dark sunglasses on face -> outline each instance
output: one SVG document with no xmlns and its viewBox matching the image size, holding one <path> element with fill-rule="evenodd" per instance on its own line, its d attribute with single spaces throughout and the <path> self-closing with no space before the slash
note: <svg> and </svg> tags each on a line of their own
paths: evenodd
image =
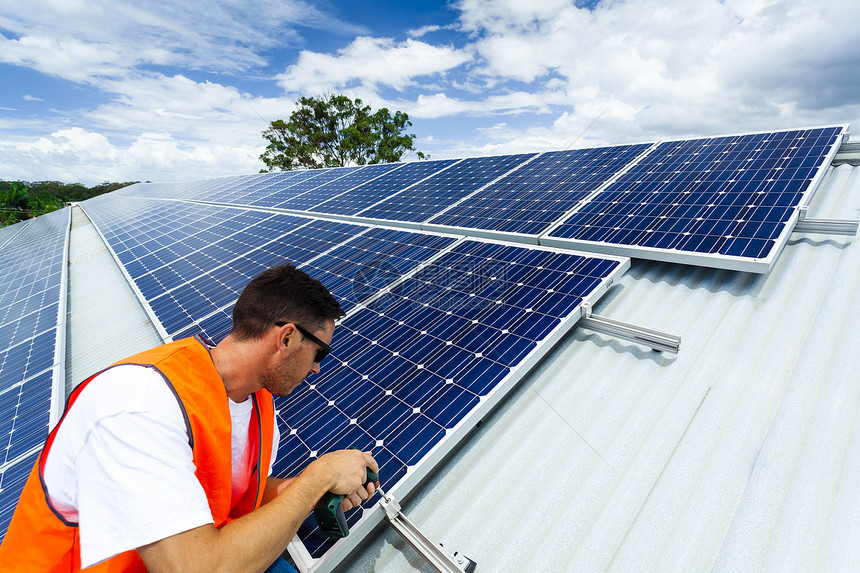
<svg viewBox="0 0 860 573">
<path fill-rule="evenodd" d="M 316 352 L 315 359 L 315 363 L 321 363 L 324 358 L 330 353 L 331 347 L 300 325 L 295 323 L 290 323 L 295 326 L 298 331 L 306 338 L 318 345 L 321 348 Z M 278 321 L 274 325 L 281 327 L 289 323 L 286 321 Z"/>
</svg>

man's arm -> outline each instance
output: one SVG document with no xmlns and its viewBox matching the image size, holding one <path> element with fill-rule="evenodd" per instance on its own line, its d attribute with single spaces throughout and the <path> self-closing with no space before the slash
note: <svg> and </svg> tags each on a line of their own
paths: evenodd
<svg viewBox="0 0 860 573">
<path fill-rule="evenodd" d="M 269 476 L 267 479 L 262 500 L 262 504 L 265 505 L 274 499 L 285 490 L 288 485 L 295 479 L 294 477 L 282 478 L 277 478 Z"/>
<path fill-rule="evenodd" d="M 267 481 L 267 495 L 275 494 L 265 505 L 219 529 L 210 524 L 183 532 L 139 548 L 138 552 L 149 570 L 153 572 L 238 571 L 257 572 L 264 571 L 283 551 L 301 524 L 323 495 L 328 491 L 345 495 L 345 499 L 356 505 L 373 494 L 374 486 L 370 483 L 365 489 L 366 467 L 378 473 L 378 466 L 370 453 L 353 450 L 343 450 L 324 455 L 313 462 L 297 477 L 286 480 Z"/>
</svg>

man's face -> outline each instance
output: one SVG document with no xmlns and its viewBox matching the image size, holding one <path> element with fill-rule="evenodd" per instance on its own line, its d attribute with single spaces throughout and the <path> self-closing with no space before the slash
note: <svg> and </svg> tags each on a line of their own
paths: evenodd
<svg viewBox="0 0 860 573">
<path fill-rule="evenodd" d="M 284 349 L 274 360 L 263 376 L 262 386 L 274 395 L 281 396 L 288 396 L 310 373 L 318 373 L 321 365 L 315 361 L 317 352 L 321 347 L 305 336 L 296 328 L 287 326 L 285 330 L 288 340 L 284 344 Z M 335 326 L 334 320 L 328 320 L 323 329 L 311 330 L 312 334 L 328 345 L 331 342 Z"/>
</svg>

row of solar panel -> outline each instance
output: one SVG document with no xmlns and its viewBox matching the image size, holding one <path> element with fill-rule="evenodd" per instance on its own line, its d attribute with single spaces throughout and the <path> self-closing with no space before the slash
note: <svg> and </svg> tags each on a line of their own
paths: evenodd
<svg viewBox="0 0 860 573">
<path fill-rule="evenodd" d="M 788 237 L 800 206 L 806 205 L 846 132 L 846 126 L 827 127 L 645 144 L 528 154 L 257 175 L 173 186 L 140 186 L 128 192 L 226 203 L 262 206 L 363 219 L 396 222 L 429 230 L 485 235 L 544 244 L 666 260 L 679 253 L 678 262 L 762 272 L 768 271 Z"/>
<path fill-rule="evenodd" d="M 330 450 L 353 446 L 373 449 L 382 466 L 382 483 L 390 489 L 433 448 L 437 448 L 470 411 L 511 376 L 532 353 L 545 351 L 551 334 L 577 317 L 582 300 L 594 296 L 625 267 L 622 260 L 408 231 L 231 208 L 113 195 L 87 201 L 83 206 L 106 239 L 167 332 L 176 338 L 200 331 L 217 342 L 230 331 L 230 308 L 249 279 L 268 266 L 291 261 L 325 284 L 350 312 L 334 333 L 332 357 L 321 373 L 287 399 L 277 399 L 282 437 L 276 473 L 293 476 L 314 457 Z M 315 557 L 323 556 L 333 545 L 310 522 L 301 532 L 306 545 Z"/>
<path fill-rule="evenodd" d="M 57 355 L 58 333 L 65 323 L 61 315 L 64 271 L 66 260 L 66 242 L 70 221 L 70 209 L 62 209 L 7 228 L 0 256 L 0 329 L 0 542 L 4 535 L 24 483 L 47 436 L 53 410 L 56 406 L 52 401 L 54 385 L 60 383 L 57 366 L 63 357 Z"/>
</svg>

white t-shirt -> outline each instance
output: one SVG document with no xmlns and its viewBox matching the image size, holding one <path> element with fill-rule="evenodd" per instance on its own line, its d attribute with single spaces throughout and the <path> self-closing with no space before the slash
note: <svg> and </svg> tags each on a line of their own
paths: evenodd
<svg viewBox="0 0 860 573">
<path fill-rule="evenodd" d="M 196 477 L 186 424 L 177 399 L 160 374 L 155 369 L 134 365 L 121 365 L 100 374 L 83 390 L 63 421 L 47 459 L 44 474 L 46 488 L 54 507 L 68 522 L 78 522 L 80 530 L 82 567 L 86 568 L 118 554 L 214 521 L 203 489 Z M 248 432 L 253 405 L 251 398 L 241 403 L 229 402 L 233 426 L 232 447 L 234 500 L 247 489 L 251 471 Z M 279 433 L 275 423 L 275 432 L 271 465 L 276 458 Z"/>
</svg>

